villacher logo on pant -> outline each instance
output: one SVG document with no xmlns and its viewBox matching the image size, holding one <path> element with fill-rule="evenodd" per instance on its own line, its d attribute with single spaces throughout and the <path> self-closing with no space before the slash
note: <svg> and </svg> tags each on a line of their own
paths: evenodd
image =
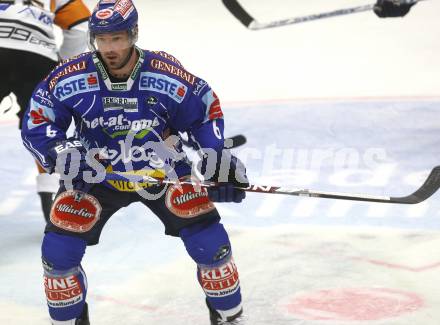
<svg viewBox="0 0 440 325">
<path fill-rule="evenodd" d="M 91 195 L 74 190 L 70 190 L 62 193 L 56 198 L 52 206 L 50 217 L 50 221 L 56 226 L 62 229 L 80 233 L 89 231 L 97 223 L 100 218 L 100 214 L 102 209 L 97 199 Z M 81 200 L 77 200 L 79 196 Z"/>
</svg>

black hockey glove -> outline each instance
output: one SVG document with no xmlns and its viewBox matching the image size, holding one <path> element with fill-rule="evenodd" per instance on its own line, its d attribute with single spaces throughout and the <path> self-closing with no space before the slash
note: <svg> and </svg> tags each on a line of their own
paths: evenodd
<svg viewBox="0 0 440 325">
<path fill-rule="evenodd" d="M 217 182 L 218 186 L 209 187 L 207 188 L 209 198 L 214 202 L 231 202 L 240 203 L 246 196 L 246 192 L 235 187 L 240 187 L 245 188 L 249 186 L 249 182 L 246 173 L 246 169 L 243 163 L 236 157 L 231 154 L 229 150 L 223 150 L 221 159 L 219 158 L 215 164 L 210 164 L 207 155 L 202 160 L 202 164 L 201 171 L 203 175 L 210 175 L 210 168 L 215 168 L 213 175 L 205 180 Z"/>
<path fill-rule="evenodd" d="M 416 4 L 416 2 L 412 3 L 406 3 L 402 0 L 377 0 L 377 1 L 373 9 L 375 14 L 380 18 L 395 17 L 402 17 L 406 15 L 410 10 L 412 6 Z"/>
<path fill-rule="evenodd" d="M 87 182 L 84 177 L 84 172 L 87 171 L 96 172 L 86 161 L 87 150 L 85 149 L 80 141 L 76 139 L 72 139 L 59 142 L 49 151 L 49 156 L 53 166 L 52 171 L 56 172 L 60 174 L 61 185 L 67 189 L 72 189 L 88 193 L 95 184 L 90 182 Z"/>
</svg>

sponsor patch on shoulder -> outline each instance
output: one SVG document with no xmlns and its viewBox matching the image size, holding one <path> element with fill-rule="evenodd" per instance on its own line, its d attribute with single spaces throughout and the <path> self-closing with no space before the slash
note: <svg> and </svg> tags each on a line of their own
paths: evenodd
<svg viewBox="0 0 440 325">
<path fill-rule="evenodd" d="M 152 51 L 152 53 L 154 53 L 171 61 L 176 64 L 182 68 L 183 68 L 183 66 L 177 58 L 176 58 L 172 55 L 164 51 Z"/>
<path fill-rule="evenodd" d="M 87 67 L 86 61 L 81 61 L 74 64 L 69 65 L 65 66 L 62 70 L 57 72 L 51 79 L 49 82 L 49 89 L 52 90 L 55 86 L 58 80 L 62 77 L 80 71 L 85 70 Z"/>
<path fill-rule="evenodd" d="M 171 186 L 167 189 L 165 201 L 167 208 L 175 215 L 182 218 L 191 218 L 213 211 L 215 208 L 214 204 L 210 201 L 206 188 L 201 187 L 198 192 L 191 184 L 180 184 L 180 186 L 176 184 Z"/>
<path fill-rule="evenodd" d="M 188 87 L 181 82 L 173 78 L 167 76 L 163 74 L 154 73 L 150 72 L 143 72 L 140 77 L 139 90 L 147 90 L 164 94 L 171 98 L 180 104 L 183 101 L 188 90 Z"/>
<path fill-rule="evenodd" d="M 76 75 L 58 82 L 54 87 L 53 92 L 54 96 L 59 100 L 62 101 L 71 97 L 78 94 L 94 91 L 101 90 L 98 81 L 98 75 L 95 71 L 91 73 L 88 73 Z"/>
<path fill-rule="evenodd" d="M 196 77 L 187 71 L 180 67 L 164 61 L 156 59 L 152 59 L 150 62 L 150 65 L 153 69 L 169 73 L 178 77 L 192 85 L 194 85 L 196 80 Z"/>
<path fill-rule="evenodd" d="M 102 208 L 99 202 L 94 196 L 79 191 L 69 190 L 60 194 L 53 203 L 50 215 L 50 221 L 56 226 L 62 229 L 78 233 L 83 233 L 91 230 L 100 218 Z"/>
</svg>

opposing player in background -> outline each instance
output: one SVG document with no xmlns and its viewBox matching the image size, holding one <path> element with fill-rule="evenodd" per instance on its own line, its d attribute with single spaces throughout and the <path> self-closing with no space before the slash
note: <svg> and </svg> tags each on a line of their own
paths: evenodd
<svg viewBox="0 0 440 325">
<path fill-rule="evenodd" d="M 0 69 L 2 76 L 0 83 L 0 101 L 11 92 L 15 94 L 19 108 L 19 128 L 21 125 L 22 119 L 35 86 L 47 75 L 60 59 L 64 59 L 83 52 L 87 47 L 87 21 L 90 14 L 89 10 L 81 0 L 17 0 L 13 1 L 0 1 Z M 58 188 L 58 178 L 56 174 L 49 175 L 37 164 L 39 172 L 37 179 L 37 191 L 40 197 L 45 220 L 48 220 L 52 199 Z M 55 40 L 54 24 L 60 27 L 63 33 L 63 43 L 58 50 Z"/>
<path fill-rule="evenodd" d="M 48 172 L 60 171 L 62 184 L 54 202 L 42 245 L 45 287 L 50 316 L 53 324 L 90 324 L 86 300 L 87 292 L 87 279 L 81 263 L 87 245 L 97 245 L 103 226 L 115 212 L 133 202 L 142 202 L 163 222 L 166 234 L 181 238 L 189 255 L 196 262 L 198 280 L 205 294 L 211 324 L 243 324 L 239 278 L 228 235 L 213 202 L 241 202 L 245 197 L 245 192 L 238 188 L 248 186 L 245 169 L 239 160 L 224 148 L 224 121 L 219 99 L 207 82 L 186 71 L 175 57 L 167 53 L 142 50 L 135 45 L 138 38 L 138 14 L 131 0 L 101 0 L 95 8 L 89 21 L 90 46 L 93 50 L 58 66 L 35 90 L 23 123 L 22 136 L 24 145 Z M 207 180 L 214 181 L 216 185 L 208 189 L 190 185 L 155 185 L 151 183 L 109 179 L 107 176 L 141 174 L 165 180 L 188 178 L 194 173 L 174 134 L 185 131 L 197 143 L 202 157 L 201 164 L 197 167 Z M 66 139 L 66 131 L 72 118 L 76 121 L 76 137 Z"/>
<path fill-rule="evenodd" d="M 412 6 L 416 4 L 416 2 L 409 3 L 405 0 L 377 0 L 377 1 L 374 7 L 374 11 L 377 16 L 381 18 L 396 17 L 402 17 L 406 15 L 410 10 Z"/>
</svg>

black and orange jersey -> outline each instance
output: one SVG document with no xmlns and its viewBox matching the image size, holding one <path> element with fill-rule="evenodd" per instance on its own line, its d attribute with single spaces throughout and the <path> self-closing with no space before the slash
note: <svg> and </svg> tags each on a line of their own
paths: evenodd
<svg viewBox="0 0 440 325">
<path fill-rule="evenodd" d="M 58 61 L 59 57 L 58 52 L 62 52 L 60 56 L 65 57 L 75 55 L 85 50 L 87 26 L 86 23 L 90 14 L 88 7 L 84 4 L 82 0 L 0 0 L 0 47 L 27 51 L 36 53 Z M 65 37 L 59 50 L 55 39 L 54 24 L 61 28 Z"/>
</svg>

